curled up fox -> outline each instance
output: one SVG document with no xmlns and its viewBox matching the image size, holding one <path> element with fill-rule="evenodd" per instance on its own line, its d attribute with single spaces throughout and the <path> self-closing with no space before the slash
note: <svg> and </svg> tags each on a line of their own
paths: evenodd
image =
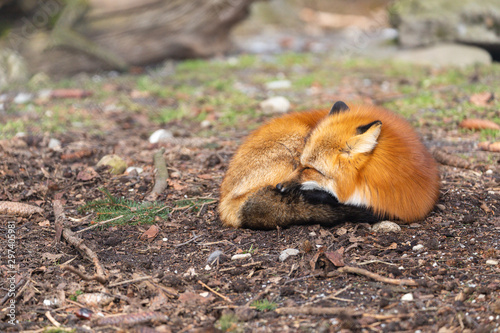
<svg viewBox="0 0 500 333">
<path fill-rule="evenodd" d="M 225 226 L 267 229 L 305 223 L 318 223 L 324 225 L 334 225 L 345 221 L 358 222 L 374 222 L 381 219 L 393 219 L 402 224 L 422 219 L 432 210 L 439 196 L 439 177 L 436 163 L 408 122 L 399 116 L 384 109 L 373 106 L 348 105 L 337 101 L 330 110 L 293 113 L 272 120 L 252 133 L 238 149 L 231 162 L 221 186 L 219 211 L 222 222 Z"/>
</svg>

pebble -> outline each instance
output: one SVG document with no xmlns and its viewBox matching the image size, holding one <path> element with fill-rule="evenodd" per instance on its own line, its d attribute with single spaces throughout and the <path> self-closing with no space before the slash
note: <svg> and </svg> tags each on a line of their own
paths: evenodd
<svg viewBox="0 0 500 333">
<path fill-rule="evenodd" d="M 493 174 L 493 170 L 489 169 L 486 171 L 485 170 L 485 174 L 488 175 L 492 175 Z"/>
<path fill-rule="evenodd" d="M 149 142 L 153 144 L 156 143 L 160 142 L 167 141 L 173 138 L 173 136 L 172 132 L 169 131 L 164 129 L 160 129 L 151 134 L 151 135 L 149 138 Z"/>
<path fill-rule="evenodd" d="M 288 111 L 289 111 L 291 105 L 289 101 L 285 97 L 281 96 L 276 96 L 267 99 L 261 102 L 260 106 L 264 113 L 268 114 L 277 113 L 284 113 Z"/>
<path fill-rule="evenodd" d="M 420 251 L 424 249 L 424 245 L 420 244 L 416 244 L 418 245 L 413 246 L 412 250 L 415 251 Z"/>
<path fill-rule="evenodd" d="M 24 104 L 32 100 L 33 96 L 32 94 L 28 93 L 18 93 L 14 99 L 13 102 L 16 104 Z"/>
<path fill-rule="evenodd" d="M 437 204 L 436 206 L 439 210 L 444 211 L 446 208 L 446 206 L 442 204 Z"/>
<path fill-rule="evenodd" d="M 119 156 L 114 154 L 110 154 L 112 155 L 107 155 L 103 156 L 99 162 L 97 163 L 97 167 L 104 166 L 108 166 L 112 167 L 110 172 L 115 175 L 121 174 L 126 170 L 127 166 L 126 162 Z"/>
<path fill-rule="evenodd" d="M 291 87 L 291 81 L 287 80 L 275 80 L 277 81 L 272 81 L 265 84 L 266 88 L 271 90 L 280 89 L 286 89 Z"/>
<path fill-rule="evenodd" d="M 48 148 L 53 150 L 57 150 L 61 149 L 61 141 L 57 139 L 53 138 L 49 139 Z"/>
<path fill-rule="evenodd" d="M 231 260 L 237 260 L 251 258 L 251 254 L 249 253 L 246 253 L 242 254 L 236 254 L 231 257 Z"/>
<path fill-rule="evenodd" d="M 402 301 L 413 301 L 414 298 L 413 297 L 412 293 L 408 293 L 404 295 L 401 298 Z"/>
<path fill-rule="evenodd" d="M 391 221 L 384 221 L 377 223 L 372 226 L 371 229 L 374 232 L 399 232 L 401 231 L 401 227 L 396 223 Z"/>
<path fill-rule="evenodd" d="M 284 262 L 289 256 L 294 256 L 299 254 L 299 250 L 297 249 L 288 248 L 288 249 L 282 251 L 280 255 L 279 256 L 279 260 L 280 262 Z"/>
<path fill-rule="evenodd" d="M 140 174 L 144 171 L 143 168 L 131 166 L 126 169 L 126 172 L 127 174 L 132 172 L 134 171 L 138 173 L 136 174 Z"/>
<path fill-rule="evenodd" d="M 486 261 L 486 264 L 489 265 L 498 265 L 499 263 L 499 261 L 494 259 L 490 259 Z"/>
</svg>

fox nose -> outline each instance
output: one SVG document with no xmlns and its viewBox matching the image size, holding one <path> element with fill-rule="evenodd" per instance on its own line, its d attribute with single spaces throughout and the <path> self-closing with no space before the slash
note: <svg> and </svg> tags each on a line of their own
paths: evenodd
<svg viewBox="0 0 500 333">
<path fill-rule="evenodd" d="M 282 192 L 284 190 L 283 185 L 282 183 L 278 183 L 276 186 L 276 190 L 277 189 Z"/>
</svg>

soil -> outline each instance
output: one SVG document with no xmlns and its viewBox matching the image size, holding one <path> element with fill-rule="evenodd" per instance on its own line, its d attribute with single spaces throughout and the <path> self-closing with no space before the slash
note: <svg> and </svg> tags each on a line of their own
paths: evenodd
<svg viewBox="0 0 500 333">
<path fill-rule="evenodd" d="M 62 149 L 49 149 L 47 135 L 26 136 L 2 141 L 0 148 L 0 201 L 24 202 L 41 207 L 44 212 L 27 218 L 5 214 L 0 216 L 3 253 L 7 252 L 9 222 L 15 222 L 15 265 L 10 267 L 4 258 L 1 268 L 2 303 L 0 331 L 38 331 L 57 324 L 83 332 L 139 331 L 144 332 L 215 332 L 221 330 L 237 332 L 498 332 L 500 328 L 500 154 L 476 150 L 477 134 L 442 130 L 438 125 L 424 125 L 419 129 L 427 146 L 473 163 L 467 168 L 441 164 L 442 189 L 438 205 L 426 219 L 401 228 L 398 232 L 374 232 L 370 225 L 349 223 L 330 228 L 311 225 L 271 231 L 231 229 L 222 226 L 216 210 L 219 186 L 231 157 L 248 131 L 222 129 L 213 136 L 196 136 L 203 130 L 197 122 L 178 121 L 169 124 L 177 133 L 176 139 L 160 144 L 150 144 L 147 139 L 156 125 L 141 117 L 96 111 L 95 115 L 111 126 L 105 134 L 95 135 L 74 128 L 57 135 L 62 144 Z M 89 276 L 95 275 L 96 265 L 64 239 L 56 242 L 53 203 L 57 199 L 63 204 L 66 226 L 76 232 L 90 225 L 95 215 L 76 210 L 84 204 L 105 196 L 99 189 L 104 187 L 114 196 L 140 201 L 152 190 L 155 180 L 152 156 L 161 147 L 166 147 L 165 158 L 169 172 L 168 187 L 157 199 L 168 206 L 181 199 L 214 198 L 214 201 L 172 209 L 167 219 L 158 218 L 154 223 L 160 230 L 150 238 L 142 236 L 151 226 L 144 224 L 109 225 L 78 233 L 82 243 L 95 252 L 107 275 L 106 284 L 86 279 L 63 268 L 69 266 Z M 113 153 L 119 155 L 130 165 L 143 167 L 144 171 L 113 175 L 105 168 L 94 167 L 101 157 Z M 338 272 L 342 265 L 358 267 L 387 278 L 417 281 L 417 286 L 396 285 L 367 276 Z M 280 253 L 289 247 L 300 251 L 280 262 Z M 15 325 L 10 325 L 9 308 L 15 298 Z M 4 296 L 12 282 L 14 277 L 16 297 Z M 206 261 L 217 250 L 223 252 L 211 265 Z M 86 178 L 83 173 L 89 166 L 96 171 Z M 244 259 L 230 260 L 234 254 L 248 254 Z M 254 122 L 258 124 L 271 116 L 263 116 Z M 329 260 L 336 254 L 342 260 Z"/>
</svg>

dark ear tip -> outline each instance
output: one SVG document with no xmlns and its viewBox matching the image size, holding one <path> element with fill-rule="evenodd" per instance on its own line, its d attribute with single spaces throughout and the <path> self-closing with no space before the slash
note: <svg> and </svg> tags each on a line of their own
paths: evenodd
<svg viewBox="0 0 500 333">
<path fill-rule="evenodd" d="M 357 134 L 359 135 L 364 133 L 373 126 L 378 125 L 382 125 L 382 123 L 379 119 L 368 124 L 361 126 L 357 127 Z"/>
<path fill-rule="evenodd" d="M 333 114 L 341 112 L 349 111 L 350 110 L 346 103 L 345 103 L 341 101 L 337 101 L 332 107 L 329 113 L 330 115 Z"/>
</svg>

